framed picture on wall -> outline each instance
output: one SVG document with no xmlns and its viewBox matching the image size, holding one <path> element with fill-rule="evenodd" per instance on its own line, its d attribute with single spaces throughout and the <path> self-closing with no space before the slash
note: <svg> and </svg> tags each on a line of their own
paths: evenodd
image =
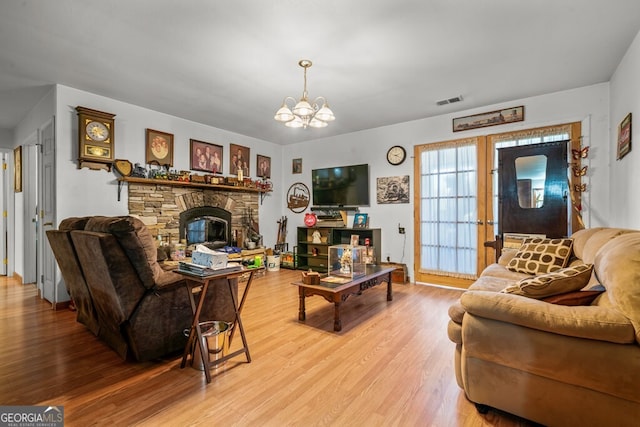
<svg viewBox="0 0 640 427">
<path fill-rule="evenodd" d="M 223 146 L 196 140 L 190 138 L 190 169 L 193 170 L 202 171 L 217 174 L 222 174 L 223 156 Z"/>
<path fill-rule="evenodd" d="M 146 129 L 146 164 L 155 164 L 173 166 L 173 134 L 163 132 L 151 129 Z"/>
<path fill-rule="evenodd" d="M 617 153 L 617 160 L 621 159 L 627 154 L 631 151 L 631 121 L 632 115 L 630 112 L 622 121 L 619 125 L 618 130 Z"/>
<path fill-rule="evenodd" d="M 250 148 L 234 144 L 230 144 L 230 174 L 234 175 L 238 175 L 238 169 L 242 170 L 242 174 L 246 177 L 251 176 L 249 175 L 250 159 Z"/>
<path fill-rule="evenodd" d="M 270 178 L 270 166 L 271 161 L 270 157 L 259 155 L 257 155 L 257 162 L 256 169 L 257 167 L 257 172 L 256 176 L 263 178 Z"/>
<path fill-rule="evenodd" d="M 292 173 L 294 174 L 298 174 L 302 173 L 302 158 L 297 158 L 299 159 L 293 159 L 292 162 Z"/>
<path fill-rule="evenodd" d="M 14 149 L 14 191 L 17 193 L 22 192 L 22 148 L 23 147 L 19 146 Z"/>
</svg>

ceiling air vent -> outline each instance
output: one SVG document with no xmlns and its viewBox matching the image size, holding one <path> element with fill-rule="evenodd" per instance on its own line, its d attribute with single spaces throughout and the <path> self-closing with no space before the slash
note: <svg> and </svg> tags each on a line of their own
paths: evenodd
<svg viewBox="0 0 640 427">
<path fill-rule="evenodd" d="M 463 99 L 462 95 L 459 95 L 459 96 L 451 98 L 438 101 L 437 101 L 436 105 L 441 106 L 453 103 L 462 101 Z"/>
</svg>

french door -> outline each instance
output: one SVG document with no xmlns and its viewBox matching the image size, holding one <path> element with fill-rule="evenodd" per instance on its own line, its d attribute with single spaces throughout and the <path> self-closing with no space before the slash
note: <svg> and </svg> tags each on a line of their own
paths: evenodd
<svg viewBox="0 0 640 427">
<path fill-rule="evenodd" d="M 570 139 L 572 148 L 580 149 L 580 123 L 562 125 L 420 145 L 414 147 L 415 204 L 414 229 L 414 250 L 415 256 L 414 275 L 416 282 L 437 283 L 466 288 L 488 264 L 495 262 L 495 248 L 485 246 L 485 242 L 494 241 L 497 233 L 498 184 L 497 149 L 502 147 L 533 144 Z"/>
</svg>

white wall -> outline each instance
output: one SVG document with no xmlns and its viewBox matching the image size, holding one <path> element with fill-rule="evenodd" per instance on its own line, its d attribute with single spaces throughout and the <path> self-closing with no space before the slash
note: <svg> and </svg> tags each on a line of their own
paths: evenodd
<svg viewBox="0 0 640 427">
<path fill-rule="evenodd" d="M 610 143 L 608 147 L 610 155 L 610 196 L 608 203 L 611 207 L 611 223 L 616 226 L 636 229 L 640 229 L 640 199 L 637 185 L 640 181 L 640 148 L 637 143 L 640 139 L 640 82 L 638 77 L 640 73 L 640 33 L 638 33 L 610 81 L 611 103 L 610 117 L 611 121 L 611 127 L 609 135 Z M 628 113 L 632 113 L 632 150 L 623 158 L 617 161 L 617 140 L 618 126 Z"/>
<path fill-rule="evenodd" d="M 38 104 L 15 130 L 13 138 L 15 143 L 40 126 L 56 111 L 57 169 L 57 221 L 69 216 L 100 214 L 105 215 L 127 214 L 127 190 L 123 188 L 121 202 L 117 201 L 117 174 L 77 168 L 77 118 L 75 107 L 79 105 L 116 114 L 116 157 L 144 164 L 145 128 L 152 128 L 174 134 L 174 168 L 189 169 L 189 139 L 193 138 L 223 145 L 225 158 L 224 172 L 228 171 L 229 143 L 250 146 L 253 175 L 256 154 L 271 156 L 274 191 L 266 197 L 260 208 L 260 226 L 267 246 L 273 246 L 277 233 L 277 221 L 282 214 L 289 217 L 288 241 L 290 249 L 295 245 L 295 227 L 302 225 L 304 213 L 294 214 L 286 208 L 286 191 L 295 182 L 303 182 L 311 189 L 310 170 L 316 168 L 361 163 L 370 164 L 371 207 L 361 210 L 370 214 L 370 227 L 382 229 L 382 255 L 413 268 L 413 203 L 398 205 L 378 205 L 375 200 L 376 177 L 411 175 L 411 192 L 414 185 L 412 153 L 415 145 L 526 128 L 578 121 L 583 121 L 584 145 L 590 145 L 588 184 L 590 189 L 584 194 L 583 211 L 587 227 L 604 225 L 640 227 L 631 223 L 634 216 L 609 207 L 633 203 L 633 212 L 638 216 L 640 201 L 631 197 L 630 176 L 636 177 L 640 172 L 631 167 L 638 151 L 632 151 L 621 163 L 630 165 L 609 173 L 609 165 L 613 150 L 610 140 L 609 117 L 609 82 L 591 86 L 503 103 L 440 116 L 282 147 L 272 143 L 229 132 L 75 89 L 59 85 Z M 640 67 L 640 42 L 636 39 L 612 81 L 616 88 L 612 93 L 611 113 L 620 119 L 638 103 L 638 85 L 631 79 Z M 451 131 L 452 118 L 518 105 L 525 105 L 525 121 L 506 125 L 455 133 Z M 411 158 L 397 168 L 388 164 L 385 155 L 388 148 L 396 144 L 404 146 Z M 291 163 L 294 158 L 303 158 L 303 174 L 292 174 Z M 14 253 L 22 253 L 22 242 L 17 238 Z M 407 230 L 405 237 L 397 233 L 398 222 Z M 615 181 L 614 191 L 609 192 L 609 180 Z M 627 189 L 623 196 L 617 191 L 618 187 Z M 624 222 L 619 215 L 628 215 L 629 220 Z"/>
<path fill-rule="evenodd" d="M 255 178 L 256 154 L 270 156 L 272 171 L 282 170 L 281 147 L 272 143 L 215 128 L 130 104 L 64 86 L 58 84 L 57 89 L 56 155 L 57 185 L 56 195 L 57 223 L 68 216 L 103 215 L 126 215 L 128 211 L 128 200 L 126 184 L 122 190 L 121 201 L 117 202 L 117 173 L 77 168 L 78 146 L 76 105 L 115 114 L 115 158 L 145 165 L 145 129 L 149 128 L 174 134 L 174 170 L 189 170 L 190 154 L 189 139 L 195 139 L 218 144 L 223 146 L 224 165 L 223 170 L 226 175 L 229 171 L 229 143 L 250 147 L 251 176 Z M 277 221 L 282 211 L 280 192 L 282 186 L 280 174 L 272 174 L 272 181 L 276 191 L 266 196 L 260 208 L 260 230 L 268 247 L 274 247 L 277 235 Z"/>
<path fill-rule="evenodd" d="M 0 148 L 5 148 L 9 149 L 9 148 L 13 149 L 13 132 L 12 130 L 0 128 Z"/>
<path fill-rule="evenodd" d="M 13 209 L 9 211 L 7 220 L 8 226 L 8 244 L 9 252 L 14 255 L 9 258 L 8 273 L 12 274 L 14 271 L 24 278 L 24 203 L 25 191 L 18 193 L 10 193 L 13 197 Z M 22 145 L 30 141 L 33 142 L 37 141 L 38 129 L 55 115 L 55 88 L 53 85 L 51 89 L 21 121 L 14 130 L 13 135 L 13 148 Z M 23 172 L 29 170 L 28 165 L 24 164 L 22 168 Z M 23 147 L 23 162 L 27 162 L 24 155 L 25 151 Z"/>
<path fill-rule="evenodd" d="M 371 206 L 360 210 L 370 215 L 370 228 L 382 228 L 382 255 L 384 260 L 388 255 L 392 261 L 406 263 L 411 270 L 414 262 L 413 249 L 413 230 L 414 204 L 399 204 L 377 205 L 375 195 L 376 177 L 410 175 L 412 193 L 414 188 L 413 158 L 396 167 L 389 165 L 386 160 L 386 151 L 393 145 L 402 145 L 411 157 L 415 145 L 554 124 L 585 121 L 590 127 L 582 132 L 590 135 L 590 141 L 584 145 L 591 145 L 589 161 L 596 166 L 589 170 L 591 182 L 589 193 L 585 194 L 584 211 L 586 226 L 606 225 L 609 214 L 608 198 L 609 178 L 607 169 L 609 96 L 608 82 L 587 87 L 502 103 L 472 110 L 362 131 L 342 136 L 320 139 L 287 147 L 283 152 L 284 175 L 283 184 L 284 191 L 295 182 L 304 182 L 311 190 L 311 169 L 360 163 L 368 163 L 370 167 Z M 519 105 L 525 105 L 525 122 L 452 133 L 452 118 Z M 290 248 L 295 244 L 295 227 L 303 225 L 303 213 L 295 214 L 290 211 L 284 213 L 290 218 L 288 240 Z M 303 174 L 292 174 L 291 161 L 296 158 L 303 158 Z M 405 227 L 407 233 L 403 236 L 398 233 L 398 223 Z M 349 216 L 349 226 L 353 219 Z"/>
</svg>

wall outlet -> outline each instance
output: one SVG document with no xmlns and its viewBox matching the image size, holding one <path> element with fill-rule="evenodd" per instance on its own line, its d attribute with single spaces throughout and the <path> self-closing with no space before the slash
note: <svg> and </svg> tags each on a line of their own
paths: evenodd
<svg viewBox="0 0 640 427">
<path fill-rule="evenodd" d="M 399 234 L 405 234 L 405 229 L 406 228 L 402 227 L 399 226 L 398 230 Z"/>
</svg>

